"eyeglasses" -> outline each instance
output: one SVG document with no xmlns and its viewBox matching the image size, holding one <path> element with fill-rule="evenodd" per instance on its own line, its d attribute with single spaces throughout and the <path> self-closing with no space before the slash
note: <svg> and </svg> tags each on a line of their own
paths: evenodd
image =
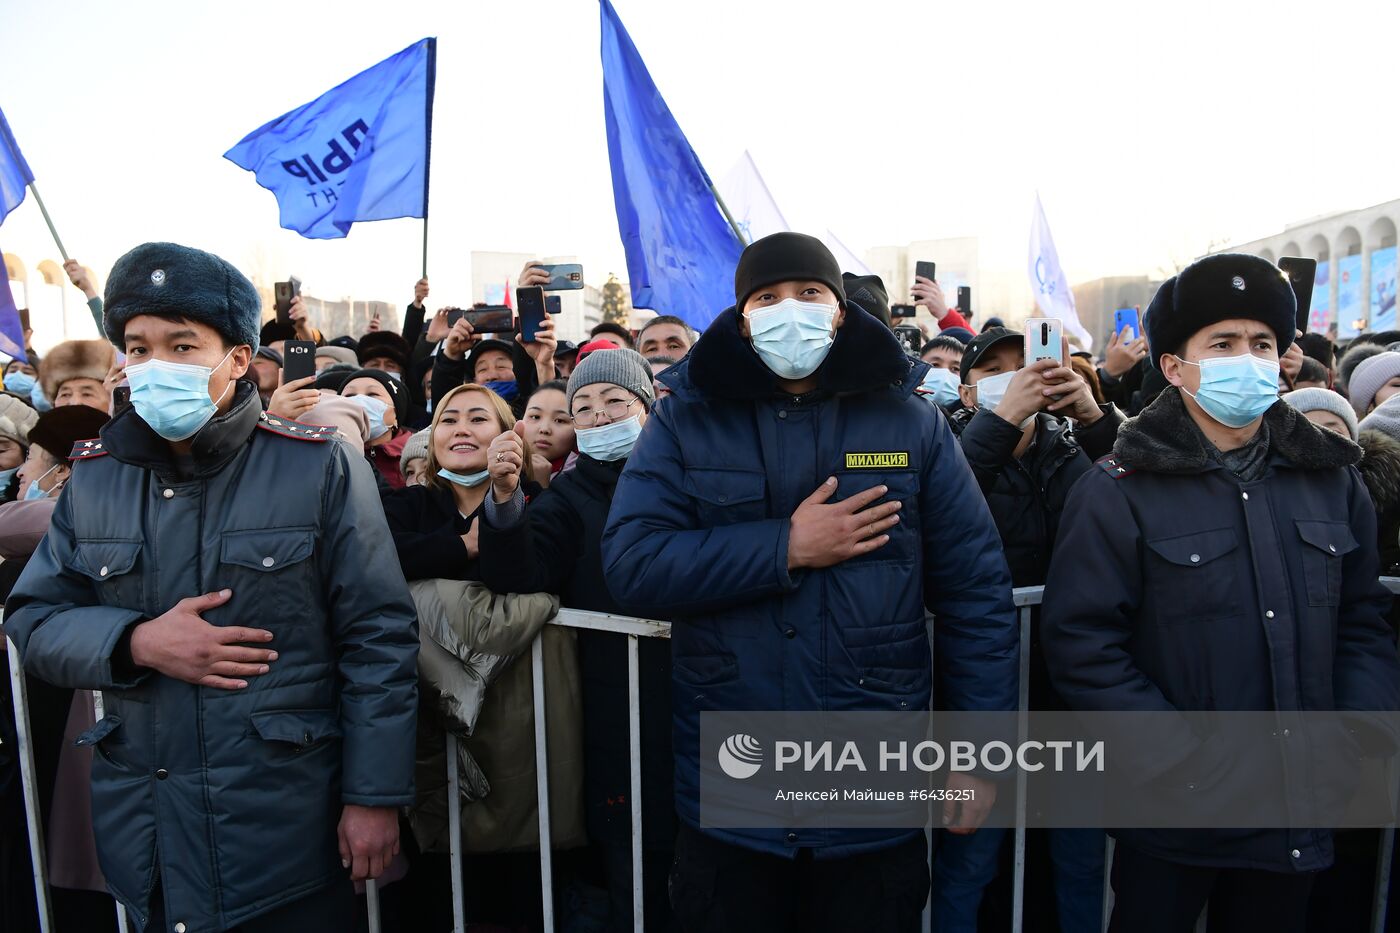
<svg viewBox="0 0 1400 933">
<path fill-rule="evenodd" d="M 620 421 L 626 418 L 631 407 L 636 400 L 616 400 L 605 403 L 602 409 L 606 414 L 610 422 Z M 599 409 L 586 408 L 570 416 L 577 427 L 588 428 L 596 425 L 598 419 Z"/>
</svg>

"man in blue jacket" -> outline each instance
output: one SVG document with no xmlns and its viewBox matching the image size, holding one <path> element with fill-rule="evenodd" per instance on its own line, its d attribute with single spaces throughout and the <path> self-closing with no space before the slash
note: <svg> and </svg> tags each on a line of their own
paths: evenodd
<svg viewBox="0 0 1400 933">
<path fill-rule="evenodd" d="M 672 619 L 676 806 L 682 822 L 670 884 L 676 915 L 687 930 L 915 930 L 930 882 L 922 832 L 904 829 L 699 829 L 699 755 L 700 710 L 926 710 L 933 696 L 943 709 L 1014 710 L 1017 699 L 1018 644 L 1007 569 L 995 526 L 945 418 L 913 394 L 928 366 L 907 357 L 889 329 L 844 296 L 839 265 L 826 247 L 810 236 L 781 232 L 747 247 L 735 272 L 736 306 L 719 315 L 687 357 L 660 377 L 673 393 L 648 422 L 619 482 L 602 548 L 608 585 L 621 603 L 635 611 Z M 944 811 L 954 831 L 975 832 L 996 794 L 990 783 L 962 774 L 951 781 L 976 790 L 975 804 Z M 939 676 L 934 679 L 924 611 L 933 611 Z"/>
<path fill-rule="evenodd" d="M 352 879 L 380 876 L 398 849 L 398 808 L 413 802 L 417 639 L 415 613 L 386 525 L 370 466 L 327 430 L 268 416 L 246 374 L 258 342 L 259 294 L 244 276 L 221 258 L 173 243 L 140 245 L 117 261 L 107 284 L 104 327 L 108 340 L 126 352 L 132 404 L 72 452 L 73 468 L 44 539 L 11 593 L 4 622 L 29 672 L 57 686 L 103 690 L 106 716 L 77 742 L 93 747 L 93 821 L 102 874 L 138 930 L 174 933 L 346 930 L 354 928 Z"/>
<path fill-rule="evenodd" d="M 1260 792 L 1217 738 L 1198 738 L 1184 711 L 1367 711 L 1400 709 L 1400 664 L 1384 618 L 1391 600 L 1379 582 L 1375 511 L 1356 466 L 1362 451 L 1348 439 L 1318 428 L 1277 396 L 1280 356 L 1294 340 L 1296 303 L 1289 283 L 1274 265 L 1257 257 L 1224 253 L 1202 259 L 1162 285 L 1145 316 L 1151 358 L 1170 384 L 1150 406 L 1120 429 L 1112 455 L 1079 479 L 1068 498 L 1048 577 L 1041 632 L 1047 666 L 1059 694 L 1074 710 L 1151 712 L 1177 734 L 1154 735 L 1119 762 L 1152 794 Z M 1112 874 L 1116 898 L 1111 930 L 1189 932 L 1208 901 L 1212 929 L 1303 931 L 1313 877 L 1333 861 L 1332 837 L 1326 829 L 1119 829 Z M 1317 800 L 1323 791 L 1310 785 L 1306 754 L 1316 755 L 1312 736 L 1293 736 L 1279 760 L 1282 778 Z M 1350 750 L 1389 754 L 1386 737 L 1377 736 L 1372 748 Z"/>
</svg>

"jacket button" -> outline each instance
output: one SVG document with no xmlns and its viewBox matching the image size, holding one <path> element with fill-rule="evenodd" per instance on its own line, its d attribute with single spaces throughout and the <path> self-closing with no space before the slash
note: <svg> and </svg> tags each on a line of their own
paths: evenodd
<svg viewBox="0 0 1400 933">
<path fill-rule="evenodd" d="M 1335 546 L 1336 545 L 1329 545 L 1329 550 L 1330 552 L 1335 554 L 1337 550 Z"/>
<path fill-rule="evenodd" d="M 100 567 L 99 575 L 104 577 L 108 575 L 110 569 L 106 566 Z"/>
<path fill-rule="evenodd" d="M 268 568 L 272 567 L 276 561 L 270 556 L 263 558 L 261 562 L 263 567 Z"/>
<path fill-rule="evenodd" d="M 788 414 L 786 410 L 780 410 L 778 414 L 778 418 L 785 420 Z"/>
<path fill-rule="evenodd" d="M 179 922 L 174 925 L 174 933 L 186 933 L 187 928 L 185 923 Z"/>
<path fill-rule="evenodd" d="M 788 628 L 784 633 L 787 638 L 792 639 L 796 638 L 796 630 L 792 628 Z"/>
<path fill-rule="evenodd" d="M 727 502 L 727 496 L 725 495 L 718 496 L 718 500 L 721 504 Z"/>
<path fill-rule="evenodd" d="M 1193 563 L 1200 563 L 1200 554 L 1191 554 L 1189 560 Z"/>
<path fill-rule="evenodd" d="M 1295 848 L 1296 849 L 1291 850 L 1291 854 L 1292 858 L 1297 859 L 1301 857 L 1301 853 L 1300 850 Z"/>
<path fill-rule="evenodd" d="M 1275 617 L 1275 613 L 1271 610 L 1267 610 L 1265 613 L 1265 619 L 1272 619 Z"/>
<path fill-rule="evenodd" d="M 174 498 L 174 493 L 173 489 L 167 488 L 162 493 L 164 498 L 169 499 Z"/>
<path fill-rule="evenodd" d="M 1245 492 L 1243 492 L 1239 494 L 1244 497 L 1244 499 L 1247 503 L 1249 500 L 1249 493 Z"/>
<path fill-rule="evenodd" d="M 789 844 L 798 842 L 798 834 L 791 832 L 787 834 L 786 839 Z"/>
<path fill-rule="evenodd" d="M 164 780 L 168 778 L 169 774 L 166 769 L 157 769 L 155 773 L 155 777 L 159 780 Z"/>
</svg>

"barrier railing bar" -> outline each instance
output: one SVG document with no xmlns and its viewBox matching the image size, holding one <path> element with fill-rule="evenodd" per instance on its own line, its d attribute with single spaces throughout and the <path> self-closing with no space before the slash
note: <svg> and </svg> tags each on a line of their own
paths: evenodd
<svg viewBox="0 0 1400 933">
<path fill-rule="evenodd" d="M 641 795 L 642 791 L 640 756 L 640 719 L 639 646 L 638 635 L 629 635 L 627 639 L 628 649 L 629 728 L 629 798 L 631 815 L 632 889 L 633 925 L 635 933 L 644 933 L 643 845 Z"/>
<path fill-rule="evenodd" d="M 550 804 L 548 778 L 547 734 L 542 636 L 537 634 L 532 643 L 531 652 L 533 689 L 539 837 L 543 923 L 544 933 L 553 933 L 554 927 Z"/>
<path fill-rule="evenodd" d="M 27 822 L 31 861 L 41 933 L 49 933 L 53 928 L 52 914 L 46 877 L 46 851 L 38 803 L 32 742 L 29 732 L 28 698 L 21 660 L 17 647 L 7 636 L 7 654 L 15 712 L 18 759 L 20 763 L 22 790 Z"/>
<path fill-rule="evenodd" d="M 586 629 L 647 637 L 657 637 L 668 638 L 670 634 L 670 623 L 661 621 L 642 619 L 605 613 L 568 609 L 561 609 L 555 618 L 550 620 L 550 624 L 561 625 L 566 627 Z"/>
<path fill-rule="evenodd" d="M 1023 929 L 1024 904 L 1024 880 L 1026 853 L 1027 776 L 1024 770 L 1018 767 L 1015 784 L 1016 810 L 1014 837 L 1014 857 L 1012 930 L 1018 933 Z M 1018 746 L 1024 744 L 1028 736 L 1029 664 L 1033 605 L 1039 602 L 1040 593 L 1034 593 L 1034 602 L 1019 603 L 1019 653 L 1017 735 Z"/>
<path fill-rule="evenodd" d="M 381 923 L 380 908 L 377 882 L 373 879 L 368 879 L 365 885 L 368 919 L 368 927 L 369 933 L 381 933 Z"/>
<path fill-rule="evenodd" d="M 458 763 L 458 738 L 449 730 L 446 734 L 446 751 L 448 776 L 449 818 L 449 848 L 452 878 L 451 883 L 453 902 L 453 933 L 465 933 L 464 899 L 462 869 L 461 809 Z"/>
</svg>

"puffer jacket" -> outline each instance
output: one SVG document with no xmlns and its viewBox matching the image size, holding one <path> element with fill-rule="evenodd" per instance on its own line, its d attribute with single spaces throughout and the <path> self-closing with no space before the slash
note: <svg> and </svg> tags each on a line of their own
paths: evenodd
<svg viewBox="0 0 1400 933">
<path fill-rule="evenodd" d="M 890 330 L 849 303 L 845 319 L 817 375 L 818 389 L 798 397 L 784 393 L 740 331 L 734 308 L 719 315 L 688 355 L 660 377 L 673 391 L 649 419 L 619 481 L 603 542 L 604 578 L 621 604 L 636 615 L 672 619 L 673 707 L 677 810 L 682 820 L 699 829 L 699 738 L 701 710 L 928 710 L 932 690 L 947 709 L 1008 710 L 1016 707 L 1019 648 L 1007 569 L 993 521 L 945 418 L 913 393 L 928 366 L 905 356 Z M 825 569 L 788 571 L 789 520 L 798 506 L 832 475 L 839 479 L 834 501 L 882 484 L 905 505 L 885 547 Z M 918 833 L 902 829 L 705 829 L 701 831 L 725 842 L 791 858 L 807 847 L 818 857 L 842 857 L 898 844 Z M 925 609 L 934 613 L 938 677 L 932 668 Z"/>
<path fill-rule="evenodd" d="M 252 385 L 239 381 L 234 406 L 194 435 L 190 473 L 181 473 L 167 444 L 128 407 L 103 428 L 101 441 L 81 442 L 46 538 L 30 561 L 7 603 L 6 621 L 28 671 L 56 685 L 104 690 L 106 717 L 79 740 L 94 747 L 93 812 L 101 866 L 114 893 L 145 928 L 156 883 L 163 889 L 167 918 L 191 932 L 224 930 L 344 878 L 336 834 L 344 804 L 394 808 L 412 803 L 418 641 L 414 610 L 388 534 L 370 466 L 322 431 L 263 414 Z M 134 625 L 162 614 L 182 599 L 231 588 L 230 602 L 202 614 L 209 624 L 257 626 L 272 631 L 279 659 L 241 691 L 199 687 L 133 665 L 124 643 Z"/>
<path fill-rule="evenodd" d="M 1219 748 L 1203 741 L 1187 712 L 1201 711 L 1363 711 L 1400 709 L 1400 662 L 1385 618 L 1391 599 L 1378 581 L 1375 510 L 1355 467 L 1361 451 L 1347 439 L 1317 427 L 1282 400 L 1262 417 L 1269 444 L 1267 471 L 1257 480 L 1242 481 L 1211 455 L 1174 385 L 1121 429 L 1112 455 L 1082 477 L 1071 492 L 1046 587 L 1041 626 L 1045 655 L 1055 687 L 1074 710 L 1156 712 L 1170 725 L 1119 746 L 1116 758 L 1137 780 L 1189 787 L 1220 768 Z M 1141 829 L 1115 831 L 1118 838 L 1153 857 L 1193 864 L 1290 872 L 1324 869 L 1333 859 L 1331 832 L 1317 829 Z M 1317 799 L 1326 789 L 1304 784 L 1309 740 L 1291 746 L 1278 762 L 1283 777 Z M 1220 797 L 1250 780 L 1243 768 L 1229 772 Z"/>
</svg>

